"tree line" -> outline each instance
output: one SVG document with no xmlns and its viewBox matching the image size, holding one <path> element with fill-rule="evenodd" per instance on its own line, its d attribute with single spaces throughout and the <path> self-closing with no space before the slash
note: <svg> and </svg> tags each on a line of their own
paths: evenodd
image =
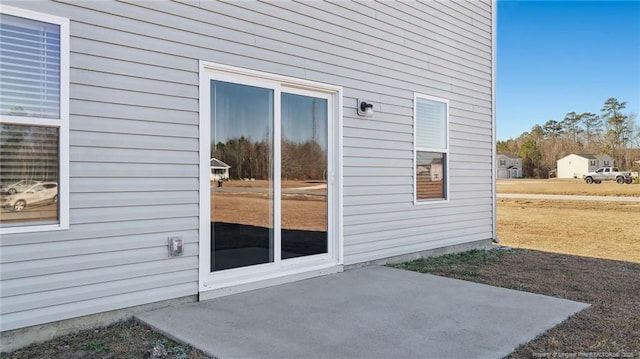
<svg viewBox="0 0 640 359">
<path fill-rule="evenodd" d="M 270 141 L 252 141 L 244 137 L 229 139 L 226 143 L 218 142 L 211 152 L 211 156 L 231 166 L 229 173 L 231 179 L 240 179 L 251 178 L 259 180 L 267 180 L 271 178 L 272 172 L 272 147 Z M 281 177 L 285 180 L 325 180 L 327 164 L 326 151 L 315 141 L 296 142 L 283 138 L 281 145 Z"/>
<path fill-rule="evenodd" d="M 622 169 L 629 169 L 633 167 L 635 161 L 640 160 L 640 126 L 636 121 L 637 114 L 625 112 L 627 102 L 621 102 L 614 98 L 609 98 L 604 103 L 599 114 L 570 112 L 560 121 L 550 120 L 542 125 L 535 124 L 529 132 L 525 132 L 516 138 L 497 142 L 497 152 L 516 155 L 523 159 L 523 176 L 530 178 L 547 178 L 556 168 L 556 161 L 565 156 L 572 153 L 607 154 L 613 158 L 616 166 Z"/>
</svg>

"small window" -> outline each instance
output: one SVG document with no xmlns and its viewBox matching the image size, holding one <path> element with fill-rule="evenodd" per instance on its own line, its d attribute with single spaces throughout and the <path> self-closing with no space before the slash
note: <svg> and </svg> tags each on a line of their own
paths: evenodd
<svg viewBox="0 0 640 359">
<path fill-rule="evenodd" d="M 414 100 L 414 198 L 416 203 L 449 199 L 448 198 L 448 101 L 428 96 L 415 94 Z"/>
<path fill-rule="evenodd" d="M 506 160 L 500 160 L 500 166 L 506 166 Z"/>
<path fill-rule="evenodd" d="M 11 7 L 3 7 L 0 16 L 0 82 L 1 86 L 0 97 L 0 187 L 1 195 L 0 229 L 1 233 L 11 233 L 68 228 L 68 48 L 69 20 Z"/>
<path fill-rule="evenodd" d="M 591 160 L 590 162 L 590 166 L 596 166 L 596 161 L 595 160 Z"/>
</svg>

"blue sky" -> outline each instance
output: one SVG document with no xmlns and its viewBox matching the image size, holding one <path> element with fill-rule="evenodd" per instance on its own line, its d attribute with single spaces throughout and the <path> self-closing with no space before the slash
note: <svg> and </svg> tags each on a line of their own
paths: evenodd
<svg viewBox="0 0 640 359">
<path fill-rule="evenodd" d="M 591 112 L 599 114 L 602 106 L 609 97 L 614 97 L 621 101 L 627 101 L 626 111 L 640 114 L 640 0 L 627 1 L 516 1 L 498 0 L 497 79 L 497 136 L 500 141 L 516 137 L 536 124 L 542 125 L 549 120 L 561 121 L 568 112 Z"/>
</svg>

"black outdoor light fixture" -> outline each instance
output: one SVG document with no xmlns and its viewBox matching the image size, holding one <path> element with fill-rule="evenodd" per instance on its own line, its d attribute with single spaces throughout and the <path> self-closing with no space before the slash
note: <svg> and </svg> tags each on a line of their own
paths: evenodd
<svg viewBox="0 0 640 359">
<path fill-rule="evenodd" d="M 358 99 L 358 103 L 357 110 L 358 115 L 366 117 L 372 117 L 373 113 L 373 104 L 365 100 L 362 100 Z"/>
</svg>

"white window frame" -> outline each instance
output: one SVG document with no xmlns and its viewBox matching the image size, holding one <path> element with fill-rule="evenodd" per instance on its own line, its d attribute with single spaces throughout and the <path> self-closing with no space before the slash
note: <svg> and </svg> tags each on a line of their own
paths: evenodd
<svg viewBox="0 0 640 359">
<path fill-rule="evenodd" d="M 450 188 L 450 176 L 449 165 L 450 161 L 449 152 L 449 145 L 450 141 L 449 130 L 450 127 L 449 122 L 450 117 L 449 112 L 449 100 L 419 93 L 414 93 L 413 106 L 413 193 L 413 199 L 414 205 L 426 205 L 442 203 L 448 203 L 450 196 L 449 190 Z M 418 99 L 422 99 L 437 102 L 444 103 L 446 110 L 445 128 L 446 142 L 445 148 L 435 148 L 418 146 L 417 139 L 417 103 Z M 422 199 L 417 198 L 418 189 L 417 186 L 417 152 L 427 152 L 444 153 L 444 159 L 443 169 L 444 173 L 444 198 Z"/>
<path fill-rule="evenodd" d="M 21 116 L 0 115 L 0 123 L 58 128 L 59 137 L 58 142 L 59 169 L 58 188 L 58 223 L 54 224 L 34 225 L 20 225 L 0 228 L 0 234 L 21 233 L 26 233 L 69 229 L 69 52 L 70 35 L 69 30 L 69 19 L 13 7 L 1 5 L 0 13 L 42 22 L 58 25 L 60 30 L 60 118 L 55 119 Z"/>
</svg>

